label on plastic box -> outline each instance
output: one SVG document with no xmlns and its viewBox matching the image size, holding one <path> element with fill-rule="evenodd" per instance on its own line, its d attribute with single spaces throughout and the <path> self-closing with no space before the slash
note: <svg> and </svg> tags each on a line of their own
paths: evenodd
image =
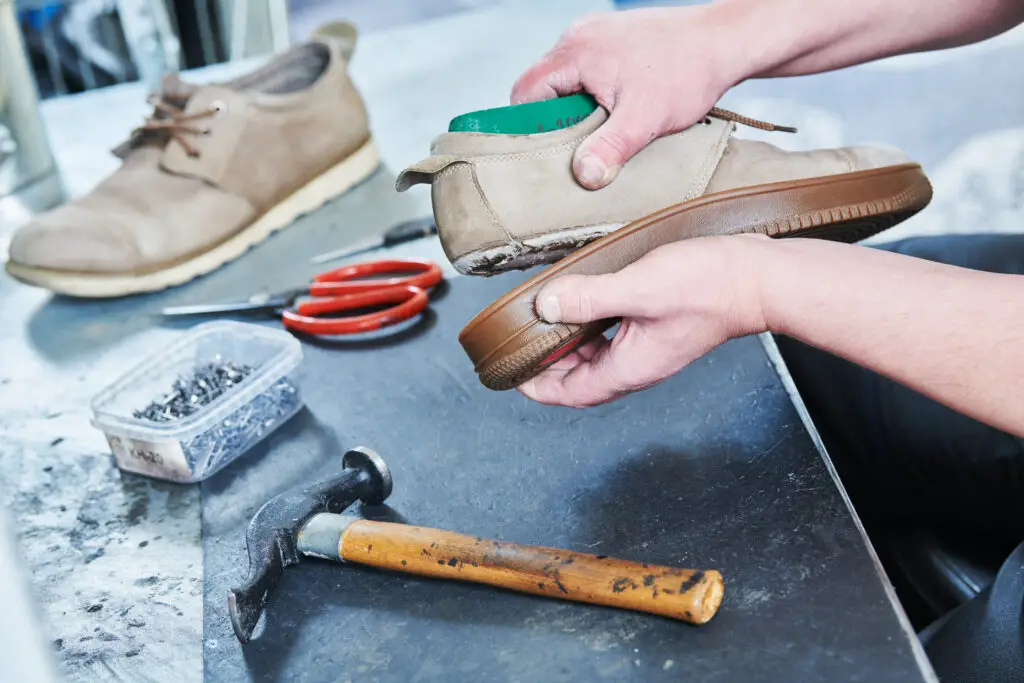
<svg viewBox="0 0 1024 683">
<path fill-rule="evenodd" d="M 193 474 L 187 463 L 183 450 L 179 442 L 173 441 L 158 443 L 118 436 L 107 435 L 107 439 L 114 455 L 116 464 L 120 469 L 152 477 L 178 482 L 187 482 L 193 478 Z"/>
</svg>

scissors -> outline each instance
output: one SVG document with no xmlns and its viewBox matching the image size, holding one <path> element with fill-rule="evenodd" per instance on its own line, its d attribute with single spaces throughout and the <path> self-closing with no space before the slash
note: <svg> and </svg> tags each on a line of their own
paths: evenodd
<svg viewBox="0 0 1024 683">
<path fill-rule="evenodd" d="M 443 275 L 439 265 L 428 260 L 412 259 L 389 259 L 344 266 L 315 276 L 309 285 L 273 294 L 257 294 L 240 301 L 169 307 L 161 310 L 161 316 L 172 317 L 248 312 L 280 315 L 284 326 L 291 331 L 321 336 L 353 334 L 375 330 L 410 319 L 425 310 L 429 303 L 427 291 L 441 282 Z M 384 310 L 348 317 L 319 317 L 325 314 L 353 311 L 385 304 L 394 304 Z M 406 273 L 403 277 L 365 279 L 371 276 Z M 304 297 L 313 297 L 303 301 L 298 300 Z"/>
</svg>

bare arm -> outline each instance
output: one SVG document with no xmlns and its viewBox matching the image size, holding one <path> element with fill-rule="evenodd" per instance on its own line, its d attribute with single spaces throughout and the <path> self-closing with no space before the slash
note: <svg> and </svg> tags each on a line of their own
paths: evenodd
<svg viewBox="0 0 1024 683">
<path fill-rule="evenodd" d="M 1024 22 L 1024 2 L 1017 0 L 842 0 L 817 1 L 798 0 L 720 0 L 711 7 L 723 26 L 730 26 L 743 35 L 742 50 L 733 71 L 736 82 L 749 78 L 813 74 L 900 54 L 957 47 L 993 37 Z"/>
<path fill-rule="evenodd" d="M 885 375 L 956 410 L 992 426 L 1024 437 L 1024 402 L 1021 398 L 1024 376 L 1024 276 L 992 274 L 935 263 L 878 250 L 805 240 L 763 245 L 772 255 L 759 261 L 759 284 L 766 328 L 800 340 Z"/>
</svg>

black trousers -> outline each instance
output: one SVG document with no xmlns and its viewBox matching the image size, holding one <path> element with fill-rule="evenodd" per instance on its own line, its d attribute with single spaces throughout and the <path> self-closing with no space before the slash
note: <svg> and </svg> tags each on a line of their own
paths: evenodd
<svg viewBox="0 0 1024 683">
<path fill-rule="evenodd" d="M 1024 502 L 1024 439 L 981 424 L 901 385 L 851 363 L 788 338 L 777 337 L 778 346 L 848 492 L 872 536 L 896 525 L 916 524 L 988 538 L 1001 547 L 1021 546 L 1004 563 L 999 581 L 960 610 L 980 623 L 952 622 L 946 633 L 976 634 L 977 643 L 959 643 L 952 664 L 944 664 L 946 654 L 928 651 L 942 680 L 1024 680 Z M 1024 275 L 1024 235 L 953 235 L 904 239 L 879 247 L 896 253 L 984 271 Z M 1024 340 L 1020 354 L 1024 363 Z M 949 643 L 946 636 L 936 642 Z M 993 646 L 999 656 L 992 659 Z"/>
</svg>

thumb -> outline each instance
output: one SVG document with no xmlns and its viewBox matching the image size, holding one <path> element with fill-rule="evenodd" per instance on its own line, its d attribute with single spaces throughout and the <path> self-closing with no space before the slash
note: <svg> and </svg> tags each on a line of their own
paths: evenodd
<svg viewBox="0 0 1024 683">
<path fill-rule="evenodd" d="M 578 182 L 587 189 L 596 190 L 604 187 L 614 180 L 623 165 L 646 146 L 655 136 L 647 117 L 642 109 L 623 103 L 617 105 L 611 112 L 607 121 L 579 145 L 572 166 Z"/>
<path fill-rule="evenodd" d="M 535 306 L 538 315 L 546 322 L 583 323 L 626 315 L 632 309 L 628 288 L 621 286 L 618 273 L 591 276 L 579 275 L 565 275 L 541 288 L 536 298 Z"/>
</svg>

